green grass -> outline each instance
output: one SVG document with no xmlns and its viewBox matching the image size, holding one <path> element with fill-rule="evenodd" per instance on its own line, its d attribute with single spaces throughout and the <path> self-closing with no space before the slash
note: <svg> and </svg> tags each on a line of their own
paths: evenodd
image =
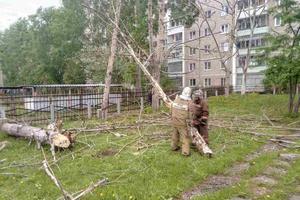
<svg viewBox="0 0 300 200">
<path fill-rule="evenodd" d="M 73 159 L 69 150 L 57 153 L 58 157 L 67 156 L 59 162 L 57 166 L 52 166 L 56 176 L 60 179 L 65 189 L 71 192 L 75 192 L 87 187 L 91 182 L 106 177 L 110 180 L 109 185 L 97 189 L 84 199 L 168 199 L 178 196 L 182 192 L 198 184 L 209 176 L 222 173 L 235 163 L 243 160 L 246 155 L 258 149 L 264 143 L 249 135 L 217 128 L 210 130 L 211 147 L 215 153 L 214 157 L 210 159 L 202 156 L 193 149 L 191 157 L 184 157 L 178 152 L 170 152 L 170 140 L 151 140 L 148 135 L 160 133 L 170 135 L 172 131 L 171 126 L 148 126 L 141 128 L 142 142 L 155 145 L 137 152 L 136 138 L 140 136 L 136 129 L 114 131 L 128 136 L 119 138 L 110 133 L 103 133 L 89 137 L 82 134 L 78 137 L 79 141 L 90 144 L 91 148 L 78 142 L 73 150 Z M 0 152 L 0 160 L 8 159 L 0 164 L 0 199 L 55 199 L 62 195 L 39 165 L 16 167 L 12 164 L 28 164 L 41 162 L 43 158 L 41 151 L 37 150 L 33 144 L 28 145 L 28 141 L 17 139 L 1 134 L 0 141 L 9 141 L 10 145 Z M 212 115 L 232 116 L 239 115 L 251 115 L 260 116 L 263 110 L 268 116 L 279 117 L 286 123 L 297 120 L 284 115 L 286 96 L 250 95 L 243 97 L 234 95 L 228 98 L 220 97 L 209 98 L 209 104 Z M 261 171 L 274 159 L 275 154 L 268 154 L 256 159 L 248 172 L 243 175 L 243 180 L 240 184 L 205 197 L 202 199 L 226 199 L 239 194 L 248 196 L 247 180 Z M 138 113 L 130 113 L 108 120 L 107 124 L 118 123 L 132 123 L 138 119 Z M 287 183 L 292 180 L 288 178 L 273 192 L 276 197 L 282 195 L 281 190 L 289 191 Z M 142 119 L 155 118 L 164 114 L 154 112 L 147 108 L 147 114 L 143 114 Z M 100 156 L 102 151 L 109 149 L 117 151 L 124 149 L 116 156 Z M 90 128 L 105 122 L 97 120 L 86 121 L 86 126 Z M 290 178 L 297 173 L 299 174 L 299 162 L 297 162 L 289 173 Z M 83 122 L 68 122 L 64 127 L 78 127 Z M 47 157 L 51 161 L 51 156 L 48 146 L 44 146 Z M 1 175 L 1 173 L 16 173 L 17 175 Z M 19 175 L 26 175 L 25 178 Z"/>
</svg>

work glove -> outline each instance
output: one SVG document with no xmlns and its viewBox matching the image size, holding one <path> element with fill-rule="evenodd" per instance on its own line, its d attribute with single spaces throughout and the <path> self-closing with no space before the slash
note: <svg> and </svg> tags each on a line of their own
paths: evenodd
<svg viewBox="0 0 300 200">
<path fill-rule="evenodd" d="M 201 124 L 206 126 L 208 121 L 207 117 L 202 117 L 200 120 Z"/>
<path fill-rule="evenodd" d="M 196 126 L 201 125 L 199 124 L 202 123 L 197 120 L 192 120 L 191 123 L 192 126 Z"/>
</svg>

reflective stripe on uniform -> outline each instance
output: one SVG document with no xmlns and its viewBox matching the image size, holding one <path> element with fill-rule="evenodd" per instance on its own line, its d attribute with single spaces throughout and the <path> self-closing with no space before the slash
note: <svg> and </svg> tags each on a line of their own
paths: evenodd
<svg viewBox="0 0 300 200">
<path fill-rule="evenodd" d="M 176 103 L 173 103 L 172 106 L 173 107 L 177 109 L 182 110 L 188 111 L 188 107 L 189 106 Z"/>
</svg>

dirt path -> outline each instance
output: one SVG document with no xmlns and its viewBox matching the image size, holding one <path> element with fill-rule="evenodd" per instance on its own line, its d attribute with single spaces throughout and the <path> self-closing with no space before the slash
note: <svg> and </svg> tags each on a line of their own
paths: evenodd
<svg viewBox="0 0 300 200">
<path fill-rule="evenodd" d="M 251 187 L 251 192 L 253 199 L 255 199 L 272 193 L 272 187 L 279 183 L 281 177 L 287 173 L 291 165 L 291 163 L 300 158 L 300 154 L 285 154 L 283 153 L 279 155 L 279 156 L 274 162 L 261 173 L 257 176 L 250 179 Z M 288 199 L 291 200 L 300 200 L 300 195 L 293 195 Z M 231 200 L 235 200 L 238 198 L 241 200 L 246 200 L 246 198 L 236 197 Z"/>
<path fill-rule="evenodd" d="M 223 174 L 211 176 L 209 177 L 203 182 L 197 186 L 183 193 L 179 199 L 186 200 L 191 199 L 196 196 L 201 196 L 210 193 L 215 192 L 238 183 L 241 179 L 243 173 L 248 170 L 252 161 L 264 154 L 272 152 L 276 152 L 280 153 L 281 146 L 273 143 L 267 143 L 257 151 L 248 155 L 243 162 L 237 163 L 230 168 Z M 278 184 L 280 178 L 287 173 L 291 165 L 296 159 L 300 159 L 300 154 L 285 154 L 281 153 L 274 161 L 272 165 L 268 166 L 262 173 L 250 179 L 251 191 L 251 196 L 253 199 L 270 194 L 272 191 L 272 187 Z M 299 194 L 292 195 L 288 200 L 300 200 L 300 187 L 299 189 Z M 235 197 L 230 200 L 251 200 L 246 198 L 242 197 Z"/>
<path fill-rule="evenodd" d="M 257 151 L 247 156 L 244 162 L 237 163 L 227 170 L 224 174 L 220 175 L 211 176 L 209 177 L 203 182 L 197 186 L 189 190 L 184 192 L 179 199 L 186 200 L 192 199 L 193 197 L 197 196 L 206 195 L 204 194 L 215 192 L 222 189 L 233 185 L 239 182 L 241 178 L 241 175 L 250 167 L 250 163 L 257 158 L 263 154 L 270 152 L 279 151 L 280 147 L 277 145 L 273 143 L 267 143 Z"/>
</svg>

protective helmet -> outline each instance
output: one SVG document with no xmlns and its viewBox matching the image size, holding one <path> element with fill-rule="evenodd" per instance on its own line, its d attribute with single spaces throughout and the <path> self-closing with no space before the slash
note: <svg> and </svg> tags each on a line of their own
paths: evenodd
<svg viewBox="0 0 300 200">
<path fill-rule="evenodd" d="M 194 91 L 192 97 L 193 95 L 193 99 L 194 99 L 198 98 L 203 99 L 204 97 L 203 91 L 200 89 Z"/>
<path fill-rule="evenodd" d="M 185 87 L 182 92 L 180 96 L 179 97 L 184 100 L 191 100 L 191 92 L 192 92 L 190 87 Z"/>
</svg>

